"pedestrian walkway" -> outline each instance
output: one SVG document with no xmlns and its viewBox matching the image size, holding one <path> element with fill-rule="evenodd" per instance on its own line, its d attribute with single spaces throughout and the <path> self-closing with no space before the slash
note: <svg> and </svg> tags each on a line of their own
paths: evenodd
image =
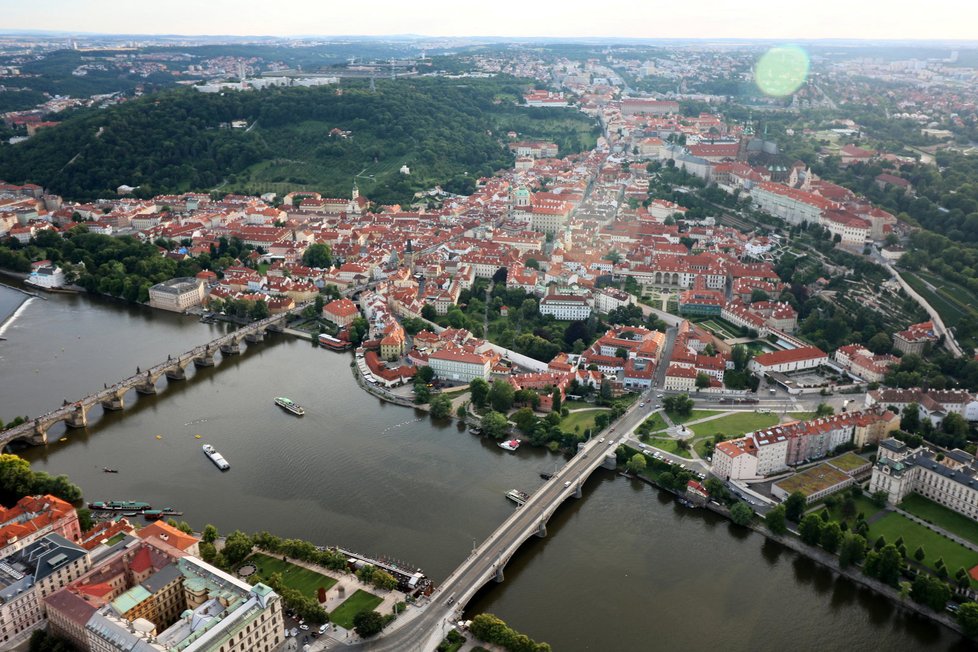
<svg viewBox="0 0 978 652">
<path fill-rule="evenodd" d="M 891 510 L 931 530 L 946 537 L 959 544 L 973 551 L 978 552 L 978 545 L 971 541 L 949 531 L 901 509 L 898 507 L 892 507 Z"/>
</svg>

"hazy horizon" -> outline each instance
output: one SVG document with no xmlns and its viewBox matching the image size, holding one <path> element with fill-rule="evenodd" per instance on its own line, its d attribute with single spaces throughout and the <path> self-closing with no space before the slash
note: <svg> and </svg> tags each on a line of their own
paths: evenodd
<svg viewBox="0 0 978 652">
<path fill-rule="evenodd" d="M 520 3 L 513 0 L 498 0 L 491 7 L 465 6 L 446 0 L 426 0 L 411 4 L 389 0 L 376 0 L 368 6 L 323 4 L 314 0 L 280 0 L 272 5 L 226 0 L 211 0 L 205 3 L 177 0 L 166 2 L 165 9 L 119 0 L 38 0 L 33 3 L 13 3 L 4 10 L 4 32 L 23 30 L 101 35 L 288 38 L 417 36 L 424 38 L 498 38 L 799 40 L 977 41 L 978 5 L 961 6 L 959 0 L 933 0 L 929 3 L 897 8 L 883 0 L 866 0 L 857 4 L 847 0 L 823 0 L 794 10 L 779 0 L 755 0 L 749 3 L 731 3 L 724 0 L 706 0 L 678 9 L 673 4 L 609 0 L 599 7 L 574 0 L 560 3 Z"/>
</svg>

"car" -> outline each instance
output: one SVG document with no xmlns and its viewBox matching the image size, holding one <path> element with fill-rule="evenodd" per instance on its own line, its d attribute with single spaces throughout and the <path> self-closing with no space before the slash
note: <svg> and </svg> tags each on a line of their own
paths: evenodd
<svg viewBox="0 0 978 652">
<path fill-rule="evenodd" d="M 299 631 L 298 628 L 293 627 L 290 631 L 291 636 L 295 637 L 298 636 Z"/>
<path fill-rule="evenodd" d="M 646 403 L 645 402 L 641 402 L 639 406 L 640 407 L 645 407 Z"/>
<path fill-rule="evenodd" d="M 658 393 L 657 395 L 656 393 L 656 398 L 660 399 L 663 398 L 664 395 L 660 393 Z"/>
<path fill-rule="evenodd" d="M 612 440 L 607 442 L 609 447 L 614 445 L 616 441 Z"/>
<path fill-rule="evenodd" d="M 605 437 L 604 439 L 603 437 L 599 439 L 600 444 L 601 443 L 605 442 Z"/>
<path fill-rule="evenodd" d="M 648 445 L 644 444 L 645 443 L 640 443 L 639 446 L 640 449 L 644 451 L 645 450 L 649 448 Z"/>
<path fill-rule="evenodd" d="M 566 481 L 564 484 L 565 487 L 570 487 L 571 483 L 571 481 Z"/>
<path fill-rule="evenodd" d="M 318 631 L 319 634 L 323 634 L 327 631 L 329 626 L 328 623 L 323 623 L 320 627 Z"/>
<path fill-rule="evenodd" d="M 309 630 L 309 626 L 307 624 L 304 624 L 300 625 L 299 629 L 303 631 L 307 631 Z"/>
<path fill-rule="evenodd" d="M 615 427 L 611 427 L 609 432 L 613 432 L 615 431 Z"/>
</svg>

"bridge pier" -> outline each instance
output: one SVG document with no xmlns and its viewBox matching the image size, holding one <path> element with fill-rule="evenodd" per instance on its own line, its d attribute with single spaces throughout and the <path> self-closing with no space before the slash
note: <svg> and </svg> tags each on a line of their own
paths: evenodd
<svg viewBox="0 0 978 652">
<path fill-rule="evenodd" d="M 574 497 L 579 499 L 583 497 L 582 488 L 582 484 L 578 483 L 575 489 L 574 496 Z"/>
<path fill-rule="evenodd" d="M 270 324 L 265 328 L 269 332 L 280 333 L 284 333 L 284 328 L 279 321 L 274 323 Z"/>
<path fill-rule="evenodd" d="M 208 346 L 204 353 L 192 359 L 196 368 L 213 367 L 215 363 L 214 360 L 213 353 Z"/>
<path fill-rule="evenodd" d="M 617 458 L 614 453 L 610 453 L 605 456 L 603 464 L 602 463 L 603 468 L 611 470 L 617 470 Z"/>
<path fill-rule="evenodd" d="M 545 538 L 547 535 L 547 530 L 545 521 L 541 520 L 538 526 L 537 533 L 536 531 L 535 535 L 540 538 Z"/>
<path fill-rule="evenodd" d="M 78 405 L 64 420 L 67 427 L 70 428 L 83 428 L 87 427 L 87 409 L 81 405 Z"/>
<path fill-rule="evenodd" d="M 30 441 L 32 445 L 46 445 L 48 442 L 47 432 L 50 424 L 43 426 L 39 419 L 35 419 L 33 431 Z"/>
<path fill-rule="evenodd" d="M 101 401 L 101 404 L 104 410 L 111 411 L 120 411 L 124 409 L 124 394 L 120 394 L 108 398 Z"/>
<path fill-rule="evenodd" d="M 503 566 L 499 566 L 496 571 L 494 579 L 495 583 L 502 583 L 504 580 Z"/>
<path fill-rule="evenodd" d="M 156 381 L 159 377 L 153 378 L 149 372 L 147 372 L 145 378 L 145 382 L 140 384 L 135 387 L 136 392 L 143 395 L 153 395 L 157 394 Z"/>
<path fill-rule="evenodd" d="M 175 381 L 185 380 L 186 376 L 184 368 L 179 365 L 169 368 L 164 372 L 168 380 Z"/>
<path fill-rule="evenodd" d="M 240 341 L 236 340 L 231 341 L 220 346 L 220 350 L 222 354 L 230 355 L 234 355 L 241 354 L 241 350 Z"/>
<path fill-rule="evenodd" d="M 260 329 L 245 335 L 245 341 L 249 343 L 258 343 L 264 341 L 264 331 Z"/>
</svg>

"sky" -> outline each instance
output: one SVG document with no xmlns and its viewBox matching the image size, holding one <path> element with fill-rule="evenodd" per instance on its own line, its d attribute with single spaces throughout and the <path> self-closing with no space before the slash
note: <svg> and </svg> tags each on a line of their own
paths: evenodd
<svg viewBox="0 0 978 652">
<path fill-rule="evenodd" d="M 0 30 L 40 29 L 62 31 L 138 34 L 229 35 L 366 35 L 411 34 L 442 36 L 685 38 L 730 38 L 791 40 L 830 38 L 857 39 L 978 40 L 978 3 L 973 0 L 810 0 L 802 3 L 783 0 L 695 0 L 691 3 L 660 0 L 509 0 L 343 0 L 167 0 L 163 3 L 139 0 L 0 0 Z"/>
</svg>

